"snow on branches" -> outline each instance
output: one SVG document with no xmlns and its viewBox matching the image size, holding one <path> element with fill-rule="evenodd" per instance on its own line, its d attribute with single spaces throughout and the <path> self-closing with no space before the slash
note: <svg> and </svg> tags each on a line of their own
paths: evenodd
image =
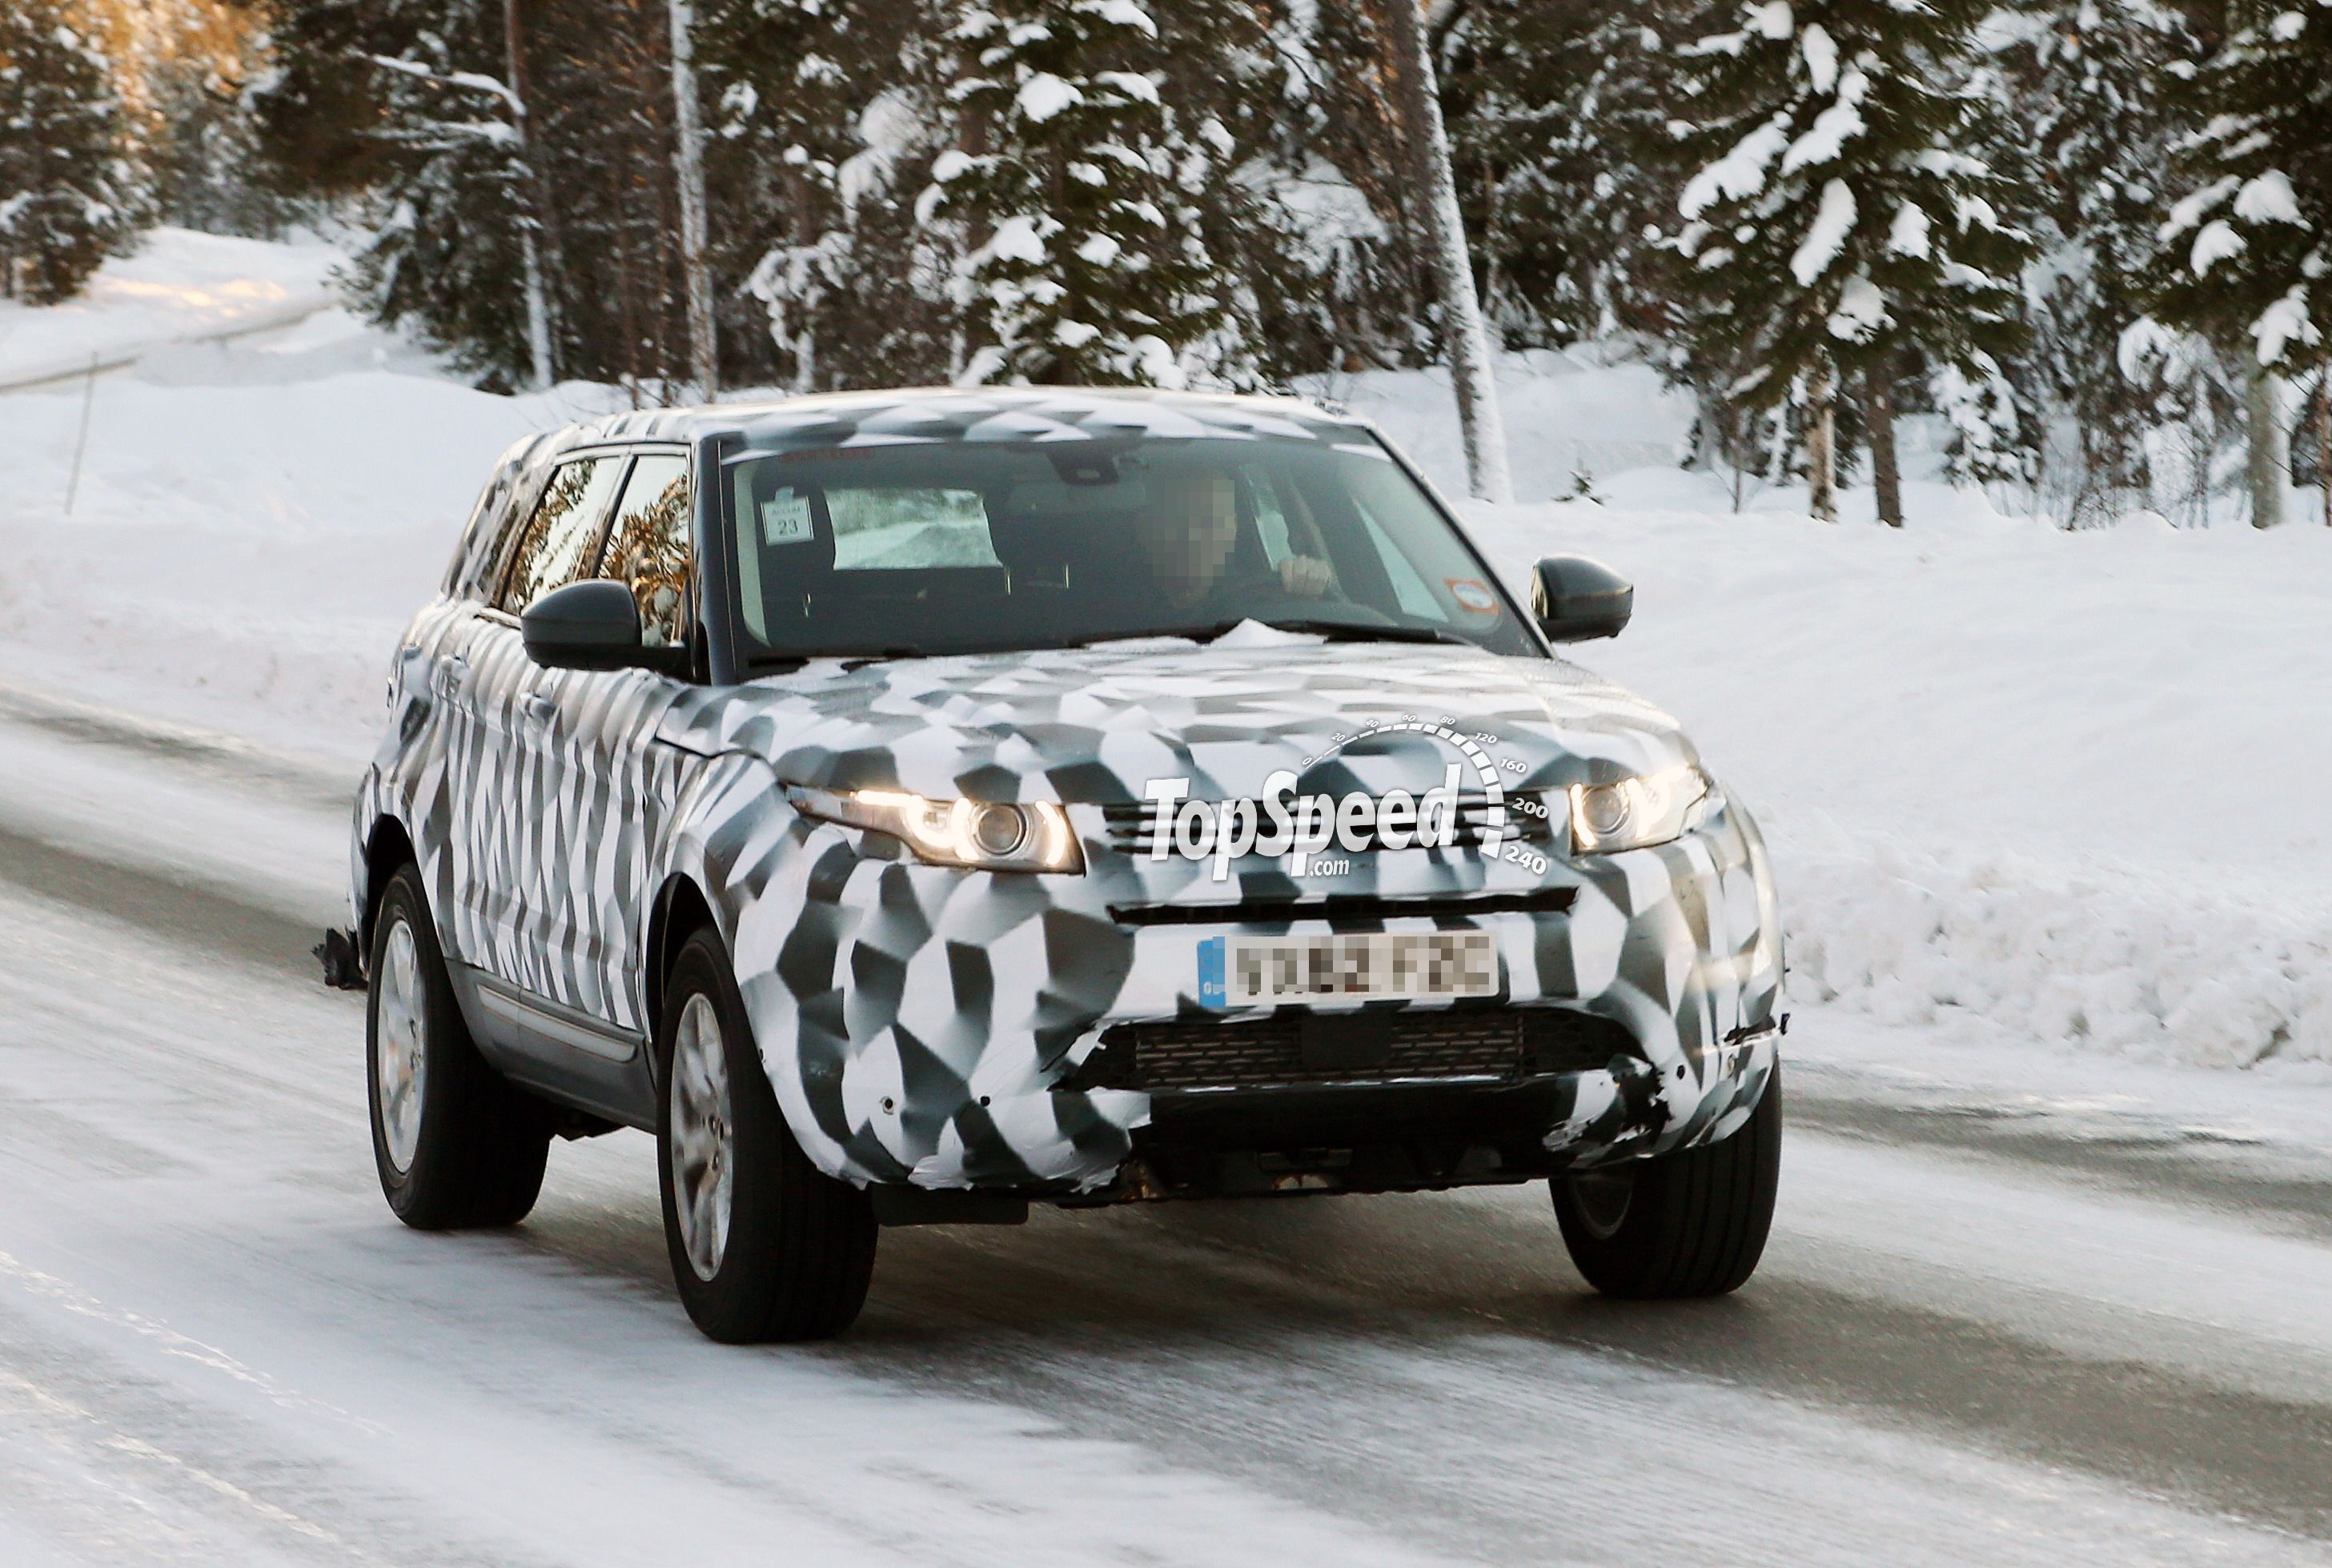
<svg viewBox="0 0 2332 1568">
<path fill-rule="evenodd" d="M 1909 357 L 1959 371 L 1959 387 L 1993 387 L 2000 372 L 1993 356 L 2015 342 L 2021 305 L 2018 275 L 2032 249 L 2029 236 L 2002 215 L 2021 196 L 1985 154 L 1999 138 L 1991 105 L 1968 85 L 1971 33 L 1983 7 L 1961 0 L 1907 6 L 1888 0 L 1775 0 L 1708 7 L 1702 34 L 1675 51 L 1679 73 L 1669 130 L 1674 158 L 1695 170 L 1679 197 L 1675 275 L 1683 334 L 1703 364 L 1720 368 L 1732 397 L 1750 406 L 1771 406 L 1803 387 L 1822 406 L 1835 374 L 1859 377 L 1885 513 L 1892 515 L 1891 381 Z"/>
<path fill-rule="evenodd" d="M 966 380 L 1168 387 L 1249 379 L 1240 297 L 1202 238 L 1202 206 L 1233 144 L 1212 117 L 1187 124 L 1161 97 L 1157 24 L 1138 0 L 996 0 L 969 8 L 953 30 L 958 70 L 947 95 L 960 112 L 966 134 L 935 159 L 917 212 L 927 225 L 951 225 L 961 244 L 961 295 L 974 349 L 961 374 Z"/>
</svg>

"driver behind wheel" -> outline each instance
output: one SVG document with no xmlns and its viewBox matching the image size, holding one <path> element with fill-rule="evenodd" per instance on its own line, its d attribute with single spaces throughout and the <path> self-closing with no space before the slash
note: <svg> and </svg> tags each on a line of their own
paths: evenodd
<svg viewBox="0 0 2332 1568">
<path fill-rule="evenodd" d="M 1285 598 L 1318 599 L 1334 587 L 1334 573 L 1327 561 L 1303 554 L 1289 554 L 1274 571 L 1245 572 L 1231 570 L 1240 527 L 1237 485 L 1228 475 L 1199 470 L 1154 474 L 1148 483 L 1148 505 L 1138 514 L 1137 533 L 1160 594 L 1175 610 L 1225 619 Z"/>
</svg>

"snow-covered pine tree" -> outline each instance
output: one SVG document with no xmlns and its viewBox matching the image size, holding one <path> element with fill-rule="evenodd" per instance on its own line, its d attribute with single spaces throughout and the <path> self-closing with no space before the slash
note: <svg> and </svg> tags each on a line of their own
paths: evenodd
<svg viewBox="0 0 2332 1568">
<path fill-rule="evenodd" d="M 1644 233 L 1672 215 L 1679 180 L 1667 165 L 1647 161 L 1645 151 L 1667 123 L 1668 64 L 1659 21 L 1675 21 L 1684 0 L 1650 0 L 1623 7 L 1550 6 L 1537 0 L 1477 0 L 1464 6 L 1435 7 L 1435 18 L 1449 15 L 1441 94 L 1467 225 L 1482 284 L 1484 312 L 1509 348 L 1553 344 L 1662 325 Z"/>
<path fill-rule="evenodd" d="M 273 35 L 279 71 L 257 97 L 273 157 L 309 188 L 362 195 L 383 216 L 349 266 L 349 284 L 362 310 L 379 322 L 409 321 L 462 366 L 492 383 L 543 382 L 554 372 L 553 257 L 546 253 L 544 186 L 529 157 L 529 119 L 521 81 L 525 58 L 517 8 L 488 0 L 281 0 Z"/>
<path fill-rule="evenodd" d="M 741 281 L 732 297 L 759 308 L 751 331 L 723 330 L 726 355 L 751 347 L 762 356 L 766 379 L 800 390 L 946 382 L 956 370 L 951 247 L 915 221 L 913 197 L 928 185 L 928 168 L 952 135 L 937 40 L 951 22 L 944 0 L 698 0 L 700 57 L 710 115 L 706 158 L 712 200 L 722 217 L 712 234 L 715 272 Z"/>
<path fill-rule="evenodd" d="M 1880 518 L 1898 527 L 1903 520 L 1892 429 L 1897 375 L 1916 363 L 1988 378 L 2018 333 L 2018 278 L 2032 244 L 2010 220 L 2020 194 L 1977 153 L 1991 140 L 1990 106 L 1964 89 L 1970 33 L 1984 7 L 1972 0 L 1817 0 L 1725 3 L 1707 12 L 1712 32 L 1678 48 L 1673 155 L 1694 172 L 1677 204 L 1686 224 L 1677 237 L 1685 330 L 1705 362 L 1738 368 L 1729 395 L 1753 406 L 1771 406 L 1802 386 L 1811 415 L 1809 456 L 1816 514 L 1834 517 L 1832 402 L 1838 375 L 1854 377 L 1869 441 Z"/>
<path fill-rule="evenodd" d="M 94 34 L 77 29 L 62 0 L 10 0 L 0 11 L 0 295 L 43 304 L 58 302 L 76 293 L 104 259 L 134 241 L 143 200 L 139 174 L 126 155 L 122 110 L 106 57 Z"/>
<path fill-rule="evenodd" d="M 2052 5 L 2016 14 L 2016 31 L 1999 52 L 2000 67 L 2014 99 L 2020 155 L 2038 202 L 2033 225 L 2042 245 L 2025 279 L 2032 335 L 2010 365 L 2011 377 L 2041 405 L 2043 429 L 2069 428 L 2071 450 L 2043 443 L 2042 478 L 2069 523 L 2110 517 L 2150 491 L 2146 437 L 2162 420 L 2161 390 L 2151 378 L 2113 374 L 2124 334 L 2146 312 L 2145 274 L 2154 262 L 2169 149 L 2187 130 L 2193 96 L 2178 77 L 2200 52 L 2184 14 L 2153 0 L 2056 0 Z"/>
<path fill-rule="evenodd" d="M 1229 134 L 1211 119 L 1189 123 L 1161 95 L 1156 21 L 1138 0 L 971 0 L 950 34 L 958 56 L 949 97 L 960 119 L 956 142 L 935 160 L 921 211 L 927 221 L 954 225 L 965 247 L 961 271 L 971 351 L 965 378 L 1032 383 L 1178 386 L 1250 380 L 1252 330 L 1224 268 L 1205 246 L 1199 209 L 1211 186 L 1225 177 Z"/>
<path fill-rule="evenodd" d="M 2253 523 L 2265 528 L 2278 520 L 2285 476 L 2272 378 L 2315 375 L 2314 417 L 2320 448 L 2332 449 L 2332 393 L 2325 385 L 2332 365 L 2332 0 L 2290 0 L 2290 4 L 2241 4 L 2231 8 L 2241 25 L 2198 74 L 2197 95 L 2210 119 L 2178 148 L 2174 176 L 2180 194 L 2163 225 L 2153 315 L 2165 321 L 2203 333 L 2241 353 L 2249 379 L 2248 416 Z M 2332 474 L 2326 474 L 2326 521 L 2332 524 Z"/>
</svg>

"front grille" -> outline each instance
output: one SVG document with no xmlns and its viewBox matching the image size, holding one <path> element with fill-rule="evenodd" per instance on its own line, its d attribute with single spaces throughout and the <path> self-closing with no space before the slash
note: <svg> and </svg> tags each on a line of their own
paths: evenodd
<svg viewBox="0 0 2332 1568">
<path fill-rule="evenodd" d="M 1111 848 L 1128 855 L 1148 855 L 1153 850 L 1156 808 L 1148 801 L 1110 803 L 1104 806 L 1104 837 Z M 1517 792 L 1505 795 L 1504 839 L 1549 843 L 1554 837 L 1543 798 L 1534 792 Z M 1479 791 L 1460 793 L 1458 808 L 1458 841 L 1462 846 L 1478 844 L 1488 823 L 1489 800 Z M 1324 853 L 1371 853 L 1380 849 L 1372 824 L 1356 850 L 1348 850 L 1340 843 L 1333 843 Z M 1267 824 L 1258 803 L 1250 801 L 1259 824 Z"/>
<path fill-rule="evenodd" d="M 1612 1021 L 1565 1009 L 1542 1007 L 1420 1010 L 1366 1009 L 1357 1013 L 1315 1013 L 1288 1009 L 1265 1018 L 1222 1021 L 1202 1018 L 1115 1026 L 1104 1031 L 1094 1052 L 1063 1088 L 1158 1091 L 1280 1087 L 1415 1081 L 1505 1082 L 1526 1076 L 1600 1067 L 1636 1048 L 1625 1028 Z"/>
</svg>

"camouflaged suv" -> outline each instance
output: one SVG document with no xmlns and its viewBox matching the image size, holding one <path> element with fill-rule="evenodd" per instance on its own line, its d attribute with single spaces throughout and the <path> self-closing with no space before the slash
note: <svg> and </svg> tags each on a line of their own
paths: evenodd
<svg viewBox="0 0 2332 1568">
<path fill-rule="evenodd" d="M 1588 1280 L 1621 1296 L 1709 1295 L 1741 1284 L 1763 1246 L 1778 1167 L 1781 932 L 1761 839 L 1668 717 L 1549 651 L 1622 626 L 1631 591 L 1592 561 L 1550 559 L 1521 607 L 1413 470 L 1367 425 L 1297 400 L 1028 389 L 853 395 L 625 416 L 525 443 L 494 472 L 446 576 L 396 655 L 387 733 L 356 802 L 351 946 L 369 990 L 368 1069 L 378 1171 L 396 1213 L 418 1228 L 515 1223 L 535 1202 L 550 1138 L 636 1128 L 656 1135 L 671 1265 L 691 1316 L 717 1339 L 804 1338 L 839 1332 L 864 1302 L 882 1225 L 1018 1220 L 1032 1201 L 1079 1206 L 1180 1198 L 1400 1191 L 1550 1179 L 1562 1234 Z"/>
</svg>

